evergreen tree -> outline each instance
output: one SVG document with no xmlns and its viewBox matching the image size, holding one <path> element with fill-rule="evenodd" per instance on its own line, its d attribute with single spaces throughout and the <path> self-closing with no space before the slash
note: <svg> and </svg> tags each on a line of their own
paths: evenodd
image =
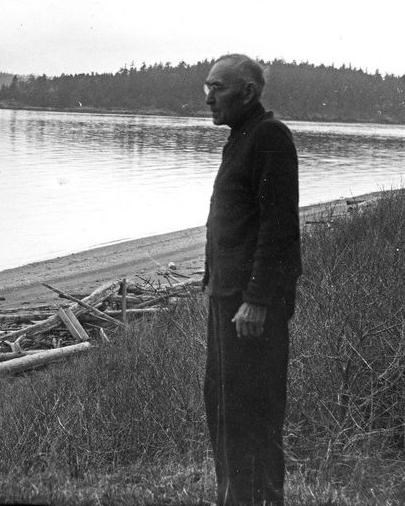
<svg viewBox="0 0 405 506">
<path fill-rule="evenodd" d="M 202 91 L 202 85 L 214 61 L 205 60 L 192 65 L 182 61 L 175 66 L 166 61 L 147 66 L 144 62 L 139 69 L 132 62 L 129 68 L 125 66 L 115 73 L 65 75 L 49 78 L 45 75 L 23 79 L 14 76 L 10 84 L 2 87 L 0 91 L 0 100 L 7 103 L 15 103 L 25 106 L 84 109 L 91 108 L 186 115 L 208 114 Z M 344 121 L 371 121 L 405 123 L 405 76 L 381 75 L 377 70 L 373 75 L 344 65 L 339 68 L 323 65 L 315 66 L 307 62 L 299 63 L 287 63 L 282 60 L 274 60 L 270 62 L 260 62 L 266 69 L 267 84 L 263 96 L 264 105 L 286 119 Z"/>
</svg>

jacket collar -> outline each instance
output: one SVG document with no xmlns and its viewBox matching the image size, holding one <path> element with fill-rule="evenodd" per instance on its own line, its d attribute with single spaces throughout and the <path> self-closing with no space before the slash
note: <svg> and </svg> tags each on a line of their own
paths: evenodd
<svg viewBox="0 0 405 506">
<path fill-rule="evenodd" d="M 237 124 L 232 127 L 230 137 L 232 137 L 240 133 L 245 134 L 256 124 L 257 120 L 260 120 L 265 114 L 273 118 L 273 112 L 266 113 L 264 108 L 262 104 L 258 102 L 241 117 Z"/>
</svg>

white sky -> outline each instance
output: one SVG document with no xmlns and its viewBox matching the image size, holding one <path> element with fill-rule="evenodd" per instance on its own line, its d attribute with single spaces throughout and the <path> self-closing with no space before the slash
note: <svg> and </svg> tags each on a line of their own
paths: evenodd
<svg viewBox="0 0 405 506">
<path fill-rule="evenodd" d="M 160 62 L 178 63 L 181 59 L 191 63 L 230 52 L 241 52 L 268 60 L 281 57 L 287 61 L 308 61 L 315 64 L 350 64 L 373 73 L 377 68 L 382 73 L 405 74 L 405 0 L 223 0 L 205 0 L 201 2 L 181 0 L 0 0 L 0 71 L 25 74 L 34 73 L 57 75 L 61 73 L 96 72 L 117 72 L 123 65 Z"/>
</svg>

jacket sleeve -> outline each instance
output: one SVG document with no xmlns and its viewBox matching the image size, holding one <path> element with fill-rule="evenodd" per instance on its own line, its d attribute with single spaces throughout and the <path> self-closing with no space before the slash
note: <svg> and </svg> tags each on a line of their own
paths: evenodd
<svg viewBox="0 0 405 506">
<path fill-rule="evenodd" d="M 254 159 L 253 176 L 256 202 L 259 214 L 259 227 L 251 274 L 247 287 L 243 294 L 243 301 L 255 304 L 270 305 L 275 297 L 295 290 L 295 282 L 301 271 L 299 236 L 298 191 L 298 164 L 296 152 L 289 130 L 282 124 L 275 122 L 264 122 L 258 128 L 254 145 Z"/>
</svg>

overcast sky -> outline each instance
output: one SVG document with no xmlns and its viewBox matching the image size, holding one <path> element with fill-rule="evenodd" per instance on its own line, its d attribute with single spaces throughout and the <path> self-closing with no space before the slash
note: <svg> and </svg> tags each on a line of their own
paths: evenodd
<svg viewBox="0 0 405 506">
<path fill-rule="evenodd" d="M 114 72 L 133 61 L 138 67 L 141 63 L 168 62 L 175 64 L 182 60 L 189 63 L 231 52 L 240 52 L 267 60 L 280 58 L 291 61 L 340 65 L 344 63 L 373 72 L 377 69 L 382 73 L 405 74 L 405 0 L 232 0 L 206 0 L 199 2 L 191 0 L 0 0 L 0 71 L 25 74 L 29 73 L 55 75 L 62 73 L 95 72 Z"/>
</svg>

